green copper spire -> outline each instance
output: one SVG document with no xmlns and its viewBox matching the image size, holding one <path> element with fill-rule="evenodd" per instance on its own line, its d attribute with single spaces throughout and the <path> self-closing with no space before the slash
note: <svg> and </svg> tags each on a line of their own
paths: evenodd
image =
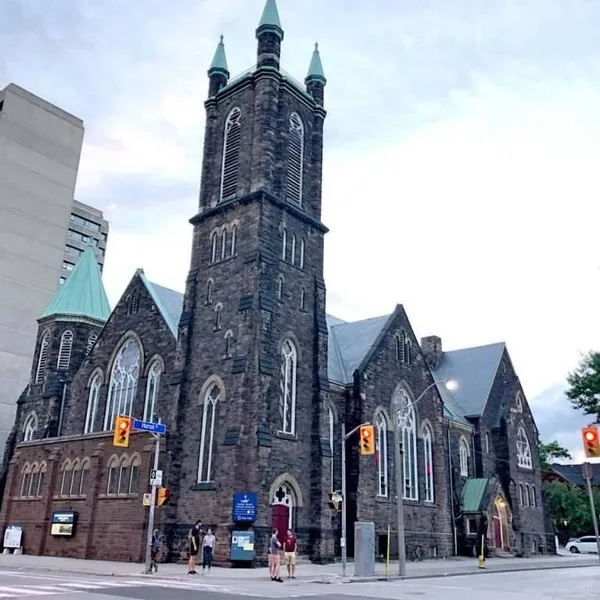
<svg viewBox="0 0 600 600">
<path fill-rule="evenodd" d="M 258 27 L 256 31 L 257 37 L 262 33 L 269 32 L 275 33 L 281 39 L 283 39 L 283 31 L 279 16 L 276 0 L 267 0 Z"/>
<path fill-rule="evenodd" d="M 91 320 L 95 322 L 103 323 L 107 321 L 111 313 L 108 299 L 102 281 L 101 275 L 93 245 L 90 243 L 79 259 L 75 267 L 54 298 L 38 320 L 50 317 L 75 318 Z"/>
<path fill-rule="evenodd" d="M 223 35 L 221 35 L 219 44 L 218 44 L 211 64 L 208 72 L 209 76 L 215 73 L 222 73 L 229 77 L 229 74 L 224 45 L 223 39 Z"/>
<path fill-rule="evenodd" d="M 307 75 L 305 81 L 305 83 L 316 80 L 323 81 L 321 82 L 326 83 L 326 81 L 318 47 L 318 43 L 315 43 L 315 47 L 309 67 Z"/>
</svg>

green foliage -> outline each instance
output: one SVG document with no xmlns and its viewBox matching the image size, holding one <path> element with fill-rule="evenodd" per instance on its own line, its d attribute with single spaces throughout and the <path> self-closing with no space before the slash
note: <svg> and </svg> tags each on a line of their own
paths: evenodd
<svg viewBox="0 0 600 600">
<path fill-rule="evenodd" d="M 574 408 L 583 410 L 587 414 L 597 416 L 600 421 L 600 352 L 592 351 L 583 357 L 576 369 L 567 376 L 567 380 L 569 387 L 566 392 L 567 397 L 569 398 Z"/>
<path fill-rule="evenodd" d="M 572 459 L 572 455 L 567 449 L 560 445 L 557 441 L 554 440 L 546 444 L 540 443 L 538 451 L 542 470 L 547 470 L 552 462 L 562 459 Z"/>
<path fill-rule="evenodd" d="M 550 507 L 553 521 L 558 528 L 567 528 L 574 535 L 588 535 L 593 534 L 593 525 L 588 495 L 580 488 L 558 481 L 552 481 L 546 485 L 545 489 L 547 502 Z M 600 507 L 600 490 L 596 489 L 594 495 L 596 507 Z"/>
</svg>

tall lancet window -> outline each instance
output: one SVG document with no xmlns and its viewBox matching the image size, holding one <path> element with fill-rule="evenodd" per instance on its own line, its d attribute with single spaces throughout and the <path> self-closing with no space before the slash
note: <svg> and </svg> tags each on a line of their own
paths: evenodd
<svg viewBox="0 0 600 600">
<path fill-rule="evenodd" d="M 281 355 L 281 366 L 280 395 L 279 406 L 282 425 L 282 432 L 291 434 L 295 434 L 296 408 L 297 353 L 296 348 L 292 341 L 288 339 L 283 344 Z"/>
<path fill-rule="evenodd" d="M 72 347 L 73 341 L 73 334 L 69 329 L 62 334 L 58 358 L 57 363 L 57 370 L 67 370 L 69 367 L 71 356 Z"/>
<path fill-rule="evenodd" d="M 235 197 L 237 192 L 237 186 L 239 165 L 241 121 L 241 111 L 237 106 L 230 111 L 226 121 L 224 136 L 221 185 L 221 201 Z"/>
<path fill-rule="evenodd" d="M 303 172 L 304 152 L 304 126 L 300 116 L 296 113 L 292 113 L 290 117 L 289 126 L 289 142 L 288 165 L 286 200 L 302 205 Z"/>
<path fill-rule="evenodd" d="M 37 369 L 36 374 L 35 383 L 42 383 L 44 378 L 47 359 L 50 336 L 47 331 L 43 336 L 40 346 L 39 356 Z"/>
</svg>

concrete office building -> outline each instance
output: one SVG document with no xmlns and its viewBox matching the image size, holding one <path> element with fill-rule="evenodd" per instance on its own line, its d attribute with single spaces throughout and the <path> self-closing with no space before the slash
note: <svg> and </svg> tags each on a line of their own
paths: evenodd
<svg viewBox="0 0 600 600">
<path fill-rule="evenodd" d="M 87 245 L 91 240 L 95 247 L 98 264 L 101 272 L 103 271 L 109 228 L 108 222 L 104 219 L 102 211 L 78 201 L 74 200 L 69 222 L 63 262 L 60 280 L 61 285 L 65 282 L 79 258 L 83 253 Z"/>
<path fill-rule="evenodd" d="M 55 294 L 61 275 L 69 220 L 71 213 L 84 133 L 83 121 L 14 84 L 0 90 L 0 461 L 4 452 L 5 442 L 14 423 L 16 401 L 29 381 L 37 330 L 37 319 Z"/>
</svg>

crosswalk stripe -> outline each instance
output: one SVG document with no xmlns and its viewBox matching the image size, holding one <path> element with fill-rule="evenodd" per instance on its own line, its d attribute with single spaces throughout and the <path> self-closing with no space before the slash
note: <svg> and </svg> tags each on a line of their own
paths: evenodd
<svg viewBox="0 0 600 600">
<path fill-rule="evenodd" d="M 41 590 L 37 590 L 36 588 L 20 587 L 16 588 L 8 587 L 0 587 L 0 593 L 7 592 L 11 592 L 10 596 L 11 595 L 52 595 L 53 592 Z"/>
<path fill-rule="evenodd" d="M 101 589 L 108 586 L 98 583 L 88 583 L 86 582 L 74 583 L 68 582 L 70 583 L 64 583 L 60 585 L 70 588 L 95 589 Z"/>
<path fill-rule="evenodd" d="M 62 587 L 57 586 L 53 586 L 39 585 L 41 586 L 36 585 L 34 589 L 38 589 L 50 591 L 63 592 L 63 593 L 67 591 Z"/>
</svg>

